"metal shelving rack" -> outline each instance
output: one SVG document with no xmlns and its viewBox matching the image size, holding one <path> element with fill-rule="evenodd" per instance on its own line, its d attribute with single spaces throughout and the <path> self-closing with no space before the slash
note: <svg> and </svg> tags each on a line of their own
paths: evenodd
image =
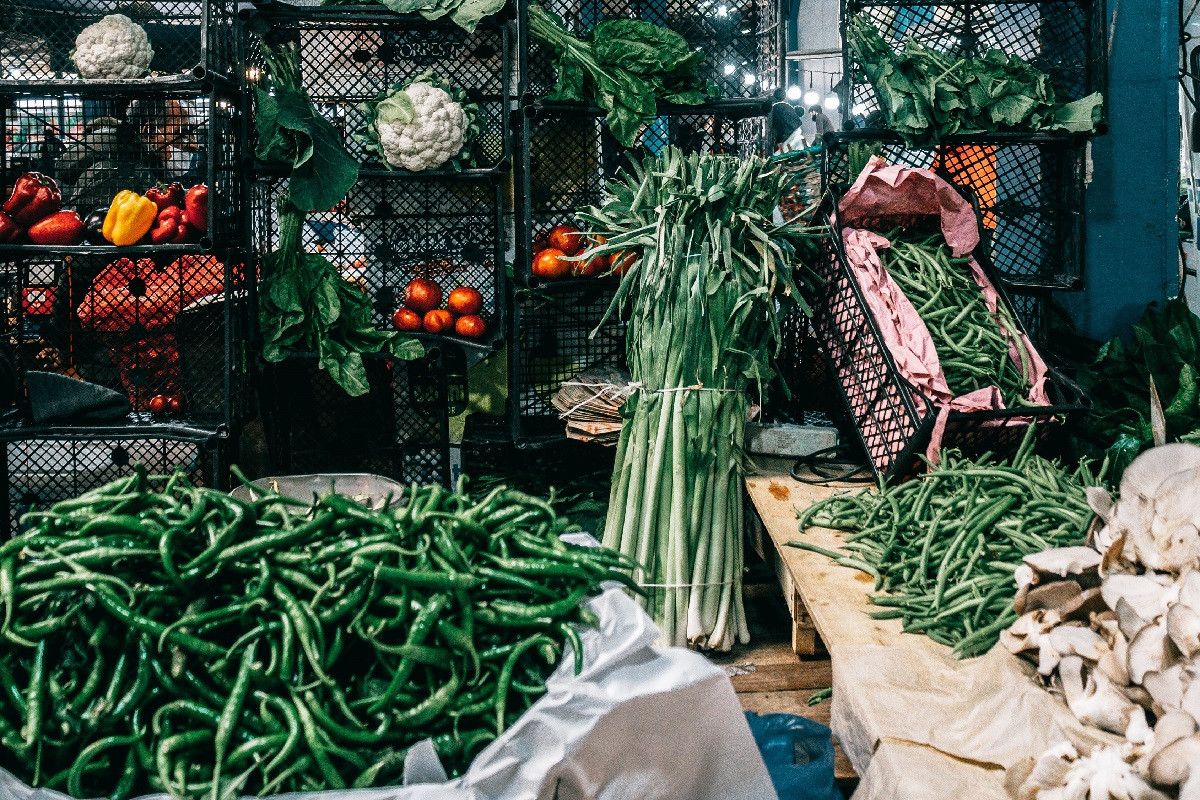
<svg viewBox="0 0 1200 800">
<path fill-rule="evenodd" d="M 672 144 L 690 152 L 748 155 L 769 152 L 771 145 L 767 116 L 782 82 L 784 47 L 779 4 L 774 0 L 761 0 L 739 5 L 703 0 L 667 0 L 659 4 L 637 6 L 624 14 L 670 28 L 707 55 L 699 76 L 718 85 L 723 96 L 702 106 L 659 106 L 659 115 L 642 133 L 633 149 L 621 148 L 606 127 L 601 109 L 582 104 L 546 101 L 555 84 L 551 54 L 529 38 L 526 3 L 517 4 L 519 99 L 512 113 L 514 142 L 514 257 L 508 342 L 509 374 L 508 429 L 518 446 L 538 446 L 564 439 L 564 425 L 549 401 L 563 381 L 589 367 L 624 363 L 624 323 L 617 313 L 596 331 L 618 283 L 613 277 L 541 281 L 530 273 L 535 237 L 557 224 L 574 224 L 577 209 L 601 202 L 604 185 L 623 168 Z M 599 0 L 551 0 L 543 5 L 564 19 L 569 29 L 583 33 L 609 15 Z"/>
<path fill-rule="evenodd" d="M 346 278 L 360 284 L 371 298 L 377 327 L 389 328 L 407 282 L 419 276 L 435 280 L 446 294 L 459 285 L 473 286 L 483 294 L 487 334 L 478 340 L 452 335 L 413 334 L 426 346 L 426 357 L 407 363 L 384 357 L 368 358 L 369 393 L 351 399 L 316 368 L 313 358 L 298 354 L 282 364 L 264 365 L 261 392 L 273 467 L 281 472 L 367 471 L 401 480 L 448 483 L 452 476 L 449 418 L 465 409 L 467 367 L 503 349 L 507 318 L 505 189 L 510 179 L 512 160 L 508 108 L 514 94 L 511 7 L 484 21 L 470 35 L 447 19 L 433 22 L 368 5 L 324 7 L 271 1 L 258 3 L 245 14 L 248 89 L 261 73 L 260 43 L 297 42 L 303 84 L 318 109 L 343 133 L 346 148 L 360 163 L 360 179 L 335 209 L 310 214 L 302 235 L 306 247 L 327 257 Z M 428 71 L 465 92 L 482 108 L 485 125 L 472 166 L 415 173 L 390 168 L 363 149 L 355 134 L 367 120 L 360 106 L 391 86 Z M 280 170 L 246 161 L 250 249 L 256 259 L 273 250 L 278 240 L 274 199 L 285 184 Z"/>
<path fill-rule="evenodd" d="M 0 188 L 6 190 L 25 171 L 40 171 L 56 179 L 64 192 L 64 205 L 85 217 L 125 188 L 142 193 L 160 181 L 209 186 L 209 232 L 193 244 L 114 247 L 109 245 L 39 246 L 22 243 L 0 245 L 0 335 L 23 373 L 37 369 L 69 374 L 126 394 L 133 410 L 120 424 L 35 424 L 25 397 L 0 420 L 0 466 L 7 489 L 0 501 L 13 522 L 21 506 L 46 502 L 118 476 L 139 462 L 156 471 L 182 468 L 209 485 L 222 485 L 229 447 L 253 409 L 250 377 L 253 288 L 241 248 L 243 211 L 238 179 L 243 128 L 236 21 L 232 0 L 158 0 L 122 9 L 147 31 L 154 51 L 150 76 L 141 79 L 89 80 L 78 77 L 69 55 L 79 31 L 115 10 L 110 2 L 87 0 L 50 15 L 37 0 L 15 0 L 5 5 L 6 23 L 0 35 L 0 139 Z M 148 402 L 156 394 L 176 394 L 183 398 L 183 412 L 165 417 L 149 414 Z"/>
</svg>

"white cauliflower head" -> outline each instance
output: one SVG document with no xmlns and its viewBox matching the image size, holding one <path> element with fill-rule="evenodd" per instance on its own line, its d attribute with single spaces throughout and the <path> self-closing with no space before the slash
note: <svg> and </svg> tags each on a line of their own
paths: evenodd
<svg viewBox="0 0 1200 800">
<path fill-rule="evenodd" d="M 154 54 L 145 30 L 125 15 L 110 14 L 78 33 L 72 58 L 81 77 L 88 79 L 127 79 L 144 77 L 148 72 Z"/>
<path fill-rule="evenodd" d="M 378 107 L 376 120 L 383 157 L 390 165 L 417 172 L 438 168 L 459 154 L 464 146 L 467 127 L 466 111 L 447 91 L 427 83 L 415 82 L 403 91 L 412 107 L 410 112 L 403 100 L 395 96 L 384 101 Z"/>
</svg>

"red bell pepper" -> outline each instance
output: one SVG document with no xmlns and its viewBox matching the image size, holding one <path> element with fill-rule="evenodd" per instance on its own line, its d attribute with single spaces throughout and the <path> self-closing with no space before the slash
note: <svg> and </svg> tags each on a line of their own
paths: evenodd
<svg viewBox="0 0 1200 800">
<path fill-rule="evenodd" d="M 205 185 L 199 184 L 188 189 L 185 198 L 184 206 L 187 212 L 189 222 L 197 231 L 204 233 L 208 231 L 209 188 Z"/>
<path fill-rule="evenodd" d="M 59 210 L 62 204 L 62 197 L 60 189 L 54 179 L 37 172 L 28 172 L 17 179 L 9 199 L 4 203 L 2 210 L 11 217 L 16 224 L 22 227 L 28 227 Z"/>
<path fill-rule="evenodd" d="M 150 233 L 151 244 L 171 244 L 184 243 L 191 240 L 195 232 L 189 222 L 188 212 L 181 208 L 174 206 L 170 206 L 161 210 Z"/>
<path fill-rule="evenodd" d="M 22 228 L 14 222 L 11 216 L 4 212 L 0 211 L 0 244 L 14 242 L 19 238 L 22 232 Z"/>
<path fill-rule="evenodd" d="M 183 207 L 185 198 L 184 188 L 181 183 L 175 182 L 168 185 L 160 184 L 150 188 L 145 193 L 145 197 L 155 203 L 160 212 L 164 209 L 170 207 Z"/>
<path fill-rule="evenodd" d="M 85 224 L 76 211 L 72 210 L 63 210 L 50 215 L 31 226 L 28 230 L 29 239 L 35 244 L 48 245 L 77 245 L 83 241 L 85 234 Z"/>
</svg>

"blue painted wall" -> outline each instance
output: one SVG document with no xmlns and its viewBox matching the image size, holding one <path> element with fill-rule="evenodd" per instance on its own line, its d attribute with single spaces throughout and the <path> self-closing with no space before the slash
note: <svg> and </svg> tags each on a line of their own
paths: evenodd
<svg viewBox="0 0 1200 800">
<path fill-rule="evenodd" d="M 1084 333 L 1100 340 L 1128 330 L 1150 302 L 1163 300 L 1177 291 L 1178 239 L 1175 217 L 1178 203 L 1179 159 L 1178 62 L 1179 57 L 1178 0 L 1108 0 L 1109 53 L 1108 100 L 1109 133 L 1092 141 L 1093 179 L 1087 190 L 1087 242 L 1083 293 L 1060 295 Z"/>
</svg>

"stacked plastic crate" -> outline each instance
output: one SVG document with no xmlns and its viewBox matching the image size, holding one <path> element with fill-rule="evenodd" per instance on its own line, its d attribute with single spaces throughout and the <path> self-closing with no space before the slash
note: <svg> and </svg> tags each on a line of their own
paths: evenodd
<svg viewBox="0 0 1200 800">
<path fill-rule="evenodd" d="M 607 128 L 602 110 L 582 104 L 546 101 L 556 84 L 552 53 L 529 38 L 525 6 L 518 12 L 520 101 L 514 113 L 515 215 L 514 279 L 509 342 L 509 422 L 516 443 L 530 445 L 562 439 L 565 426 L 549 401 L 565 380 L 593 366 L 622 365 L 624 358 L 624 325 L 618 313 L 597 328 L 614 295 L 617 280 L 611 276 L 541 280 L 531 273 L 536 241 L 557 224 L 576 224 L 575 211 L 600 202 L 605 184 L 624 166 L 673 145 L 692 153 L 764 154 L 770 149 L 768 115 L 780 85 L 783 63 L 783 33 L 777 0 L 753 0 L 739 5 L 718 0 L 666 0 L 622 6 L 618 12 L 600 0 L 545 0 L 544 7 L 561 17 L 576 35 L 585 35 L 597 22 L 616 17 L 633 17 L 674 30 L 706 56 L 699 76 L 719 87 L 721 97 L 701 106 L 659 106 L 659 116 L 641 132 L 633 149 L 622 148 Z"/>
<path fill-rule="evenodd" d="M 173 244 L 170 237 L 116 246 L 92 231 L 83 241 L 64 217 L 59 231 L 35 244 L 25 232 L 0 235 L 0 356 L 15 366 L 11 404 L 0 410 L 0 478 L 3 519 L 14 522 L 25 509 L 77 493 L 128 472 L 137 463 L 156 473 L 182 468 L 204 483 L 221 484 L 224 459 L 238 427 L 252 411 L 247 327 L 251 295 L 240 250 L 241 192 L 235 177 L 240 162 L 241 116 L 235 11 L 231 0 L 161 0 L 129 5 L 93 0 L 50 6 L 40 0 L 10 0 L 0 34 L 1 186 L 6 196 L 26 173 L 37 172 L 52 178 L 62 196 L 62 207 L 99 220 L 121 190 L 144 194 L 157 184 L 205 185 L 209 204 L 207 225 Z M 109 24 L 141 26 L 153 54 L 144 77 L 111 77 L 124 58 L 137 65 L 139 55 L 110 50 L 92 55 L 83 42 L 75 58 L 76 39 L 83 30 L 118 10 L 127 18 Z M 58 380 L 64 376 L 108 388 L 109 393 Z"/>
<path fill-rule="evenodd" d="M 863 21 L 875 27 L 885 45 L 899 49 L 911 41 L 956 58 L 977 58 L 994 49 L 1022 59 L 1048 75 L 1060 101 L 1074 101 L 1105 88 L 1103 4 L 1088 0 L 1020 0 L 999 4 L 957 1 L 932 4 L 892 0 L 842 0 L 844 83 L 843 107 L 862 128 L 825 136 L 822 187 L 835 202 L 857 178 L 850 166 L 876 153 L 889 163 L 932 170 L 962 189 L 977 207 L 982 237 L 976 256 L 998 287 L 1014 294 L 1011 304 L 1034 339 L 1041 333 L 1051 292 L 1078 289 L 1083 286 L 1084 204 L 1088 135 L 1015 129 L 982 134 L 942 136 L 935 144 L 911 143 L 889 129 L 879 99 L 851 45 L 852 28 Z M 836 236 L 826 262 L 813 322 L 863 443 L 881 477 L 905 474 L 934 426 L 934 409 L 900 375 L 864 305 L 862 290 L 850 276 Z M 1076 386 L 1051 370 L 1050 407 L 1033 411 L 951 412 L 943 443 L 970 451 L 1001 450 L 1019 443 L 1029 416 L 1044 417 L 1042 435 L 1084 402 Z"/>
<path fill-rule="evenodd" d="M 405 286 L 417 277 L 433 280 L 446 296 L 457 286 L 469 286 L 481 292 L 486 330 L 482 337 L 417 332 L 426 356 L 407 363 L 387 356 L 367 357 L 368 393 L 352 398 L 318 367 L 316 354 L 297 354 L 280 364 L 264 365 L 264 422 L 275 472 L 370 472 L 403 481 L 448 482 L 451 477 L 449 420 L 466 406 L 466 367 L 502 348 L 505 325 L 505 271 L 504 188 L 510 169 L 508 122 L 512 52 L 508 12 L 485 20 L 470 34 L 449 21 L 399 15 L 377 5 L 327 7 L 272 2 L 256 5 L 246 21 L 248 87 L 261 77 L 261 46 L 296 43 L 302 83 L 318 109 L 344 136 L 345 146 L 361 163 L 359 178 L 342 204 L 308 215 L 301 235 L 305 248 L 327 258 L 345 278 L 359 285 L 370 298 L 377 328 L 391 329 L 393 315 L 403 303 Z M 413 172 L 389 166 L 363 148 L 359 135 L 367 120 L 362 105 L 387 90 L 430 72 L 480 106 L 484 125 L 474 166 Z M 275 201 L 286 181 L 279 171 L 255 163 L 248 184 L 252 250 L 259 261 L 279 244 Z"/>
</svg>

